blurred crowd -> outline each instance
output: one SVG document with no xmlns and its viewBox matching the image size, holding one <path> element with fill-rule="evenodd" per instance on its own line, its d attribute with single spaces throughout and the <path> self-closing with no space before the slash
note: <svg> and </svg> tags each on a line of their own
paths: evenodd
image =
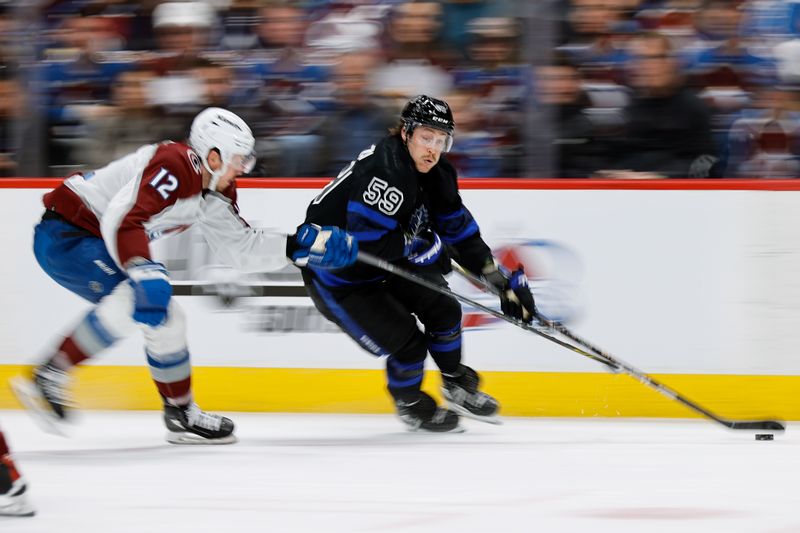
<svg viewBox="0 0 800 533">
<path fill-rule="evenodd" d="M 458 123 L 451 158 L 462 177 L 665 178 L 800 178 L 800 0 L 315 0 L 143 0 L 0 0 L 0 176 L 59 176 L 103 165 L 145 143 L 185 138 L 190 120 L 204 106 L 223 106 L 241 115 L 254 129 L 259 161 L 253 176 L 330 176 L 396 124 L 399 110 L 410 96 L 423 93 L 448 100 Z"/>
</svg>

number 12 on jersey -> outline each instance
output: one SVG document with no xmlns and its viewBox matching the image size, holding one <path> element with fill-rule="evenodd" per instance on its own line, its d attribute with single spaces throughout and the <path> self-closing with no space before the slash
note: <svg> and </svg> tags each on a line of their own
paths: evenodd
<svg viewBox="0 0 800 533">
<path fill-rule="evenodd" d="M 166 169 L 162 167 L 149 183 L 165 200 L 168 199 L 169 195 L 177 189 L 178 185 L 178 181 L 176 177 L 169 173 Z"/>
</svg>

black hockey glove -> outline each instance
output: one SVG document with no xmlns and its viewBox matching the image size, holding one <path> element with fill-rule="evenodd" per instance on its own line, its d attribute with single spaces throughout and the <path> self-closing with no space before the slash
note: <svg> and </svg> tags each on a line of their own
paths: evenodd
<svg viewBox="0 0 800 533">
<path fill-rule="evenodd" d="M 515 271 L 510 272 L 492 262 L 485 267 L 482 272 L 483 278 L 499 291 L 502 312 L 506 315 L 528 324 L 532 322 L 537 313 L 533 295 L 529 287 L 527 278 L 521 265 Z"/>
</svg>

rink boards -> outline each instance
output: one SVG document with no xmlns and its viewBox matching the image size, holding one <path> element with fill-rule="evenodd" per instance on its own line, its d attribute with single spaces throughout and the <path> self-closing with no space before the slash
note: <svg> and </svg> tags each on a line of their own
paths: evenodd
<svg viewBox="0 0 800 533">
<path fill-rule="evenodd" d="M 689 397 L 728 416 L 772 416 L 800 420 L 800 354 L 795 352 L 800 340 L 800 196 L 796 182 L 717 181 L 605 182 L 582 181 L 464 180 L 461 195 L 479 223 L 486 241 L 508 262 L 525 264 L 541 307 L 567 321 L 572 329 L 612 354 L 660 378 Z M 153 244 L 176 278 L 176 295 L 189 317 L 189 345 L 194 359 L 196 390 L 205 407 L 235 411 L 387 412 L 390 408 L 384 388 L 381 362 L 360 351 L 348 338 L 320 319 L 302 292 L 296 269 L 289 267 L 279 273 L 244 277 L 217 266 L 200 236 L 188 232 Z M 487 389 L 501 399 L 505 414 L 532 416 L 690 416 L 684 409 L 625 376 L 607 374 L 599 364 L 470 309 L 465 309 L 465 361 L 484 373 Z M 0 380 L 5 379 L 41 356 L 89 307 L 42 274 L 31 254 L 32 229 L 41 214 L 40 196 L 57 182 L 50 180 L 10 180 L 0 183 L 0 242 L 6 252 L 0 266 L 0 295 L 4 303 L 0 323 Z M 138 338 L 127 339 L 77 374 L 76 395 L 86 408 L 158 408 Z M 269 226 L 288 232 L 302 221 L 306 205 L 326 181 L 318 180 L 242 181 L 240 193 L 241 213 L 255 226 Z M 456 277 L 451 279 L 452 288 L 486 304 L 493 302 Z M 0 392 L 0 409 L 17 406 L 4 387 Z M 426 389 L 435 390 L 439 380 L 433 372 L 426 379 Z"/>
</svg>

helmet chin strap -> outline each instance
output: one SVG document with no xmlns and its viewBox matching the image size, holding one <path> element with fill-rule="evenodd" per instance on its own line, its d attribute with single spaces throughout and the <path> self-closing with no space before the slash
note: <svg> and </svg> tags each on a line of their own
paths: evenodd
<svg viewBox="0 0 800 533">
<path fill-rule="evenodd" d="M 225 173 L 228 165 L 224 162 L 222 165 L 217 171 L 211 170 L 206 157 L 203 161 L 203 166 L 211 175 L 208 186 L 207 188 L 212 191 L 216 191 L 217 184 L 221 178 Z"/>
</svg>

